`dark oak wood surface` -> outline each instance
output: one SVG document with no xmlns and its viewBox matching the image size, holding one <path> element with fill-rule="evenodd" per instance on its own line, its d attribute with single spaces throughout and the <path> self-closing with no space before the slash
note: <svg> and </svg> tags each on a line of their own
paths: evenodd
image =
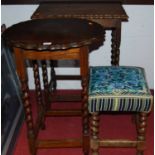
<svg viewBox="0 0 155 155">
<path fill-rule="evenodd" d="M 61 18 L 57 18 L 59 19 L 41 19 L 31 20 L 17 24 L 14 25 L 7 29 L 3 35 L 3 37 L 6 41 L 6 42 L 15 47 L 23 48 L 25 49 L 46 50 L 59 50 L 78 47 L 88 45 L 99 42 L 103 43 L 104 33 L 104 29 L 98 24 L 91 21 L 84 20 L 80 19 L 66 18 L 68 19 Z M 21 34 L 22 35 L 17 35 L 17 34 Z"/>
<path fill-rule="evenodd" d="M 31 18 L 33 19 L 42 18 L 61 18 L 59 17 L 67 18 L 71 17 L 78 18 L 85 18 L 93 20 L 94 19 L 119 19 L 122 21 L 127 21 L 128 19 L 128 17 L 125 11 L 120 3 L 112 3 L 114 4 L 108 3 L 82 3 L 84 4 L 78 3 L 66 3 L 62 4 L 58 3 L 44 3 L 46 4 L 41 4 L 33 14 Z"/>
</svg>

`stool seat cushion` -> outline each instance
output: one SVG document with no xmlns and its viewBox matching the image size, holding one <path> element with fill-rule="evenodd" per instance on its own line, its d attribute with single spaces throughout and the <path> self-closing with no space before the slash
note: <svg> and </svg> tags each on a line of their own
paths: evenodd
<svg viewBox="0 0 155 155">
<path fill-rule="evenodd" d="M 121 66 L 98 66 L 96 67 L 90 67 L 89 91 L 89 96 L 88 100 L 89 104 L 89 110 L 90 112 L 103 111 L 123 111 L 142 112 L 149 112 L 151 108 L 152 102 L 153 100 L 149 89 L 146 81 L 145 76 L 144 69 L 139 67 Z"/>
</svg>

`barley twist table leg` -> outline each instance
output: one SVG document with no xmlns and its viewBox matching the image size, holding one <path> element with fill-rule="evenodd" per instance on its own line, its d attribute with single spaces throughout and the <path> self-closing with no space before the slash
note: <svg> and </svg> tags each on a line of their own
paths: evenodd
<svg viewBox="0 0 155 155">
<path fill-rule="evenodd" d="M 50 109 L 51 98 L 49 88 L 48 81 L 48 77 L 47 66 L 46 61 L 42 61 L 42 73 L 44 88 L 44 96 L 45 104 L 46 108 L 45 106 L 46 110 Z"/>
<path fill-rule="evenodd" d="M 83 124 L 83 138 L 84 150 L 83 150 L 85 155 L 87 155 L 89 151 L 89 120 L 88 105 L 88 96 L 87 92 L 88 86 L 88 79 L 86 78 L 82 78 L 82 116 L 83 122 L 82 120 Z"/>
<path fill-rule="evenodd" d="M 44 124 L 45 122 L 44 121 L 45 107 L 44 107 L 42 95 L 40 82 L 39 69 L 37 62 L 38 61 L 33 61 L 33 65 L 34 77 L 35 85 L 36 95 L 38 107 L 38 118 L 39 122 L 36 122 L 40 124 L 38 125 L 43 129 L 45 128 L 45 124 Z"/>
<path fill-rule="evenodd" d="M 56 90 L 57 86 L 56 79 L 56 75 L 53 62 L 51 59 L 50 63 L 51 69 L 51 74 L 50 72 L 51 75 L 51 79 L 49 84 L 49 88 L 51 92 L 57 91 Z"/>
<path fill-rule="evenodd" d="M 117 28 L 113 29 L 112 30 L 112 36 L 111 43 L 112 41 L 111 48 L 112 46 L 111 55 L 112 53 L 111 58 L 111 65 L 116 66 L 120 65 L 119 64 L 120 54 L 120 49 L 121 35 L 121 26 L 119 22 L 118 21 L 118 25 Z"/>
<path fill-rule="evenodd" d="M 29 96 L 28 91 L 27 81 L 21 81 L 22 89 L 22 98 L 24 106 L 25 113 L 25 117 L 27 126 L 27 133 L 28 133 L 27 135 L 29 144 L 29 148 L 32 155 L 35 155 L 36 154 L 36 150 L 35 146 L 36 136 L 34 132 L 34 127 L 33 123 L 32 110 L 31 104 L 29 100 Z"/>
</svg>

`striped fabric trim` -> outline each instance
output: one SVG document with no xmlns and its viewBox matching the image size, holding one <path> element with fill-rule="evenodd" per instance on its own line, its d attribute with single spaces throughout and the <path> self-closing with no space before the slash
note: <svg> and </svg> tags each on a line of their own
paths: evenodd
<svg viewBox="0 0 155 155">
<path fill-rule="evenodd" d="M 153 97 L 150 92 L 147 83 L 144 69 L 139 67 L 125 66 L 120 66 L 116 67 L 112 66 L 97 66 L 93 67 L 90 67 L 89 91 L 88 95 L 89 113 L 103 111 L 112 111 L 133 112 L 149 112 L 151 109 L 153 102 Z"/>
<path fill-rule="evenodd" d="M 131 112 L 148 112 L 150 111 L 152 106 L 153 99 L 150 95 L 150 97 L 144 98 L 120 98 L 116 97 L 112 98 L 93 98 L 89 97 L 88 101 L 89 105 L 89 111 L 90 113 L 102 111 L 114 111 Z"/>
</svg>

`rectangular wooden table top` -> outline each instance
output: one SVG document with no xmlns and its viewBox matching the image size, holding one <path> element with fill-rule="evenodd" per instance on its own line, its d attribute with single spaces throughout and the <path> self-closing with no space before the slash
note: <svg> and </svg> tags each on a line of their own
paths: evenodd
<svg viewBox="0 0 155 155">
<path fill-rule="evenodd" d="M 126 13 L 121 4 L 122 3 L 44 3 L 46 4 L 41 4 L 33 14 L 31 18 L 33 19 L 40 18 L 53 18 L 64 17 L 68 18 L 70 17 L 81 18 L 84 17 L 82 18 L 92 19 L 90 18 L 97 19 L 119 19 L 122 21 L 127 21 L 128 19 L 128 17 Z"/>
<path fill-rule="evenodd" d="M 122 5 L 122 3 L 118 2 L 113 3 L 107 2 L 91 2 L 87 3 L 81 2 L 71 3 L 67 2 L 63 3 L 64 2 L 58 3 L 59 2 L 51 3 L 53 2 L 49 3 L 45 3 L 41 4 L 40 5 L 33 14 L 32 13 L 31 19 L 35 19 L 54 18 L 81 18 L 91 20 L 100 24 L 107 30 L 112 30 L 112 57 L 112 62 L 111 60 L 112 65 L 118 65 L 119 63 L 119 51 L 121 36 L 121 23 L 124 22 L 128 21 L 128 17 Z M 70 63 L 66 63 L 66 61 L 64 62 L 60 62 L 55 66 L 63 67 L 76 66 L 79 64 L 74 61 Z"/>
</svg>

